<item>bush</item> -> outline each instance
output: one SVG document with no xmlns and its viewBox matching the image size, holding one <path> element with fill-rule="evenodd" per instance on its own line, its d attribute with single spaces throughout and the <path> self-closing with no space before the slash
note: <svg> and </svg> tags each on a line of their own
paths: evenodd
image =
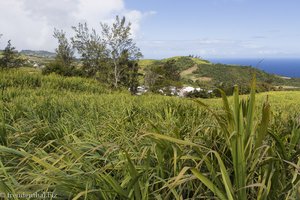
<svg viewBox="0 0 300 200">
<path fill-rule="evenodd" d="M 7 45 L 3 52 L 3 54 L 1 58 L 0 59 L 0 68 L 13 68 L 20 67 L 24 65 L 26 60 L 20 56 L 20 55 L 15 49 L 15 47 L 12 47 L 10 40 L 9 40 Z"/>
<path fill-rule="evenodd" d="M 54 61 L 45 66 L 47 67 L 45 67 L 42 71 L 42 74 L 45 75 L 49 74 L 54 73 L 64 76 L 85 76 L 85 74 L 83 70 L 79 69 L 74 66 L 65 66 L 62 62 L 58 61 Z"/>
<path fill-rule="evenodd" d="M 211 98 L 215 97 L 214 93 L 209 93 L 208 91 L 204 90 L 199 91 L 195 90 L 193 92 L 189 92 L 186 96 L 190 98 Z"/>
</svg>

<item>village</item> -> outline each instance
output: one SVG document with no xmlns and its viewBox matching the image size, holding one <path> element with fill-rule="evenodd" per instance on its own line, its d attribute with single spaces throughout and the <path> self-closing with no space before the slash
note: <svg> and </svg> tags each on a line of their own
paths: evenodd
<svg viewBox="0 0 300 200">
<path fill-rule="evenodd" d="M 196 88 L 191 86 L 187 86 L 179 87 L 172 86 L 168 87 L 165 87 L 158 90 L 159 93 L 166 96 L 170 96 L 187 97 L 189 93 L 190 94 L 193 93 L 197 93 L 204 92 L 202 93 L 212 94 L 213 92 L 213 90 L 206 90 L 199 87 Z M 146 86 L 142 85 L 137 87 L 137 91 L 136 95 L 142 95 L 148 92 L 149 90 L 150 89 Z"/>
</svg>

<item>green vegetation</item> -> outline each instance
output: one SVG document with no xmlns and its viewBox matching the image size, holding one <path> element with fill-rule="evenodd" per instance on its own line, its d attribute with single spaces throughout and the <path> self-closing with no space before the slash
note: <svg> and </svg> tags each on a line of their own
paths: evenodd
<svg viewBox="0 0 300 200">
<path fill-rule="evenodd" d="M 74 52 L 72 45 L 71 45 L 66 37 L 65 33 L 63 30 L 59 30 L 55 29 L 54 32 L 53 36 L 58 40 L 58 46 L 56 49 L 56 53 L 55 60 L 46 65 L 46 66 L 43 70 L 43 74 L 49 74 L 53 72 L 60 75 L 65 76 L 82 76 L 84 75 L 84 71 L 80 69 L 77 68 L 74 62 L 75 61 Z"/>
<path fill-rule="evenodd" d="M 65 76 L 78 76 L 94 78 L 105 84 L 109 84 L 116 89 L 127 87 L 134 95 L 137 91 L 138 83 L 138 65 L 137 60 L 142 57 L 140 50 L 133 41 L 131 37 L 131 23 L 126 21 L 124 16 L 121 20 L 117 15 L 115 21 L 112 25 L 101 23 L 101 34 L 97 33 L 95 29 L 89 30 L 87 23 L 79 23 L 77 27 L 76 26 L 72 27 L 75 33 L 73 37 L 70 38 L 71 43 L 70 43 L 63 30 L 54 30 L 54 36 L 58 41 L 58 46 L 55 59 L 43 69 L 43 74 L 49 74 L 53 72 Z M 80 55 L 79 62 L 75 63 L 74 52 L 75 50 Z"/>
<path fill-rule="evenodd" d="M 21 54 L 25 55 L 31 57 L 29 56 L 36 57 L 49 58 L 53 58 L 57 55 L 55 53 L 41 50 L 40 51 L 26 50 L 21 50 L 20 53 Z"/>
<path fill-rule="evenodd" d="M 10 194 L 42 192 L 54 192 L 58 199 L 173 199 L 295 199 L 299 198 L 300 180 L 299 166 L 300 146 L 300 102 L 300 92 L 296 91 L 255 94 L 255 81 L 250 96 L 239 96 L 237 86 L 234 91 L 234 96 L 228 99 L 222 92 L 223 99 L 212 99 L 200 101 L 155 95 L 133 96 L 126 91 L 112 92 L 105 86 L 94 80 L 76 77 L 64 77 L 52 74 L 44 76 L 36 69 L 1 70 L 0 79 L 1 90 L 0 117 L 0 193 Z"/>
<path fill-rule="evenodd" d="M 124 73 L 133 74 L 137 72 L 137 65 L 135 68 L 135 64 L 131 63 L 127 64 L 130 60 L 135 61 L 142 57 L 140 50 L 133 41 L 131 37 L 131 23 L 126 24 L 125 16 L 121 20 L 117 15 L 114 23 L 111 27 L 107 24 L 101 24 L 102 30 L 102 36 L 104 40 L 104 44 L 106 45 L 105 51 L 108 53 L 108 57 L 111 61 L 113 68 L 113 84 L 116 89 L 120 83 L 130 83 L 131 81 L 126 81 L 126 76 L 126 74 L 124 78 Z M 136 90 L 137 85 L 133 84 L 135 85 L 130 87 L 131 89 Z M 135 77 L 137 75 L 132 75 Z M 125 80 L 121 81 L 123 78 Z"/>
<path fill-rule="evenodd" d="M 182 85 L 180 81 L 181 80 L 180 73 L 180 68 L 176 63 L 175 59 L 170 59 L 163 63 L 156 63 L 150 67 L 146 69 L 144 79 L 145 85 L 147 85 L 151 91 L 156 92 L 166 87 L 170 86 L 174 86 L 179 87 Z"/>
<path fill-rule="evenodd" d="M 157 199 L 221 199 L 237 200 L 300 199 L 300 101 L 300 91 L 256 93 L 287 88 L 295 89 L 300 86 L 300 79 L 288 79 L 269 74 L 254 68 L 211 63 L 194 56 L 183 57 L 179 56 L 161 60 L 139 60 L 142 55 L 130 36 L 130 24 L 117 16 L 112 26 L 101 23 L 102 33 L 98 34 L 94 29 L 90 30 L 87 25 L 79 23 L 77 27 L 72 27 L 76 34 L 68 40 L 63 30 L 54 30 L 54 36 L 58 41 L 55 58 L 48 58 L 43 61 L 46 65 L 42 70 L 31 68 L 24 68 L 25 65 L 37 65 L 36 61 L 25 61 L 9 42 L 0 59 L 1 72 L 0 77 L 0 198 L 7 198 L 16 194 L 52 193 L 58 199 L 134 199 L 138 200 Z M 188 85 L 202 87 L 187 95 L 191 98 L 212 98 L 199 100 L 164 96 L 148 93 L 142 96 L 130 95 L 138 93 L 138 88 L 149 89 L 153 92 L 177 93 L 177 87 Z M 74 57 L 75 49 L 80 56 L 77 61 Z"/>
<path fill-rule="evenodd" d="M 62 67 L 65 68 L 71 67 L 75 58 L 74 55 L 74 51 L 72 45 L 71 45 L 66 37 L 65 32 L 62 30 L 58 31 L 60 30 L 55 29 L 54 32 L 53 36 L 58 40 L 58 44 L 59 44 L 55 51 L 56 51 L 56 61 L 61 63 Z"/>
<path fill-rule="evenodd" d="M 159 66 L 163 66 L 167 61 L 173 60 L 176 67 L 180 71 L 181 79 L 181 83 L 187 85 L 197 86 L 202 88 L 209 89 L 222 88 L 226 93 L 231 95 L 233 92 L 233 85 L 238 84 L 240 87 L 240 93 L 250 93 L 250 88 L 249 84 L 251 81 L 253 74 L 256 74 L 257 78 L 257 91 L 268 91 L 282 89 L 284 88 L 281 86 L 293 86 L 296 90 L 300 85 L 300 79 L 294 78 L 289 79 L 285 79 L 275 75 L 269 74 L 261 70 L 248 66 L 242 66 L 219 64 L 214 64 L 207 61 L 192 57 L 188 56 L 181 56 L 160 60 L 142 60 L 138 63 L 142 67 L 141 73 L 144 73 L 146 78 L 148 70 Z M 145 80 L 146 85 L 147 85 L 147 81 Z M 144 80 L 141 80 L 142 84 Z"/>
<path fill-rule="evenodd" d="M 11 42 L 10 40 L 9 40 L 7 45 L 4 50 L 0 59 L 0 68 L 9 68 L 18 67 L 24 65 L 25 61 L 15 50 L 15 47 L 12 47 Z"/>
<path fill-rule="evenodd" d="M 41 69 L 44 68 L 54 61 L 54 57 L 50 57 L 44 56 L 38 54 L 34 54 L 28 55 L 20 52 L 20 54 L 23 58 L 27 60 L 26 64 L 28 67 L 32 67 Z"/>
</svg>

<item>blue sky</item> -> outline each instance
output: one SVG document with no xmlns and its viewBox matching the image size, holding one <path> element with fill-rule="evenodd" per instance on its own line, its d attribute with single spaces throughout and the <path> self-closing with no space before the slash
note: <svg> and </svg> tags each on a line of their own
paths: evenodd
<svg viewBox="0 0 300 200">
<path fill-rule="evenodd" d="M 187 55 L 191 54 L 200 56 L 204 58 L 277 58 L 287 57 L 300 58 L 300 0 L 50 0 L 0 0 L 0 34 L 4 34 L 0 40 L 0 49 L 5 47 L 7 40 L 11 39 L 13 44 L 18 50 L 25 49 L 54 51 L 57 46 L 57 41 L 52 37 L 54 28 L 64 29 L 70 38 L 74 33 L 71 28 L 79 22 L 87 22 L 89 26 L 99 30 L 101 22 L 112 22 L 116 15 L 122 15 L 132 22 L 132 33 L 137 44 L 141 49 L 145 58 L 162 58 L 180 55 Z"/>
<path fill-rule="evenodd" d="M 142 21 L 137 39 L 137 43 L 142 50 L 146 58 L 159 58 L 180 55 L 184 55 L 195 54 L 205 58 L 220 57 L 257 57 L 261 58 L 278 57 L 300 57 L 300 0 L 126 0 L 125 4 L 128 9 L 135 9 L 143 12 L 152 11 L 156 12 Z"/>
</svg>

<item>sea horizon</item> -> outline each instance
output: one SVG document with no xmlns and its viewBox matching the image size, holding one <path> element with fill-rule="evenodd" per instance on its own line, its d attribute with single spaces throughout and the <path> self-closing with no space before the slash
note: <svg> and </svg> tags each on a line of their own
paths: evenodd
<svg viewBox="0 0 300 200">
<path fill-rule="evenodd" d="M 300 78 L 300 58 L 209 58 L 206 60 L 208 60 L 213 63 L 231 64 L 234 65 L 251 66 L 255 68 L 257 68 L 264 71 L 268 73 L 274 74 L 287 77 L 296 78 Z"/>
</svg>

